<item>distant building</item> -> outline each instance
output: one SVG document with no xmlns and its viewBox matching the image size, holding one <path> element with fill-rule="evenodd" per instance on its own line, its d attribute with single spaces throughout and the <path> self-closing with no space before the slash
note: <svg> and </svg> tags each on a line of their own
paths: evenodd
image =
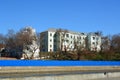
<svg viewBox="0 0 120 80">
<path fill-rule="evenodd" d="M 60 50 L 64 51 L 64 50 L 68 51 L 72 51 L 76 49 L 77 48 L 83 49 L 87 48 L 92 51 L 100 51 L 101 49 L 101 36 L 99 34 L 95 33 L 87 33 L 89 34 L 85 33 L 75 32 L 67 30 L 59 29 L 47 29 L 49 30 L 40 33 L 40 51 L 43 52 L 52 52 Z"/>
<path fill-rule="evenodd" d="M 58 51 L 60 48 L 63 52 L 66 48 L 67 51 L 71 51 L 75 50 L 75 47 L 82 46 L 80 47 L 85 48 L 86 44 L 85 46 L 85 42 L 86 34 L 84 33 L 80 33 L 78 32 L 66 31 L 66 33 L 64 29 L 63 31 L 59 32 L 59 35 L 57 34 L 58 32 L 55 33 L 54 41 L 55 39 L 54 44 L 54 51 Z"/>
<path fill-rule="evenodd" d="M 46 31 L 40 33 L 40 51 L 45 52 L 49 52 L 54 51 L 54 35 L 56 31 L 56 29 L 50 29 Z"/>
<path fill-rule="evenodd" d="M 88 39 L 87 38 L 88 42 L 88 49 L 91 51 L 100 51 L 101 49 L 101 35 L 100 35 L 97 33 L 88 33 L 87 37 Z"/>
</svg>

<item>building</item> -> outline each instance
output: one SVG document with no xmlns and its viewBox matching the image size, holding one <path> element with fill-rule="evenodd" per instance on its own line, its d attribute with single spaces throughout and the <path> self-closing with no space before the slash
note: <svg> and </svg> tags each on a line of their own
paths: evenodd
<svg viewBox="0 0 120 80">
<path fill-rule="evenodd" d="M 82 50 L 83 49 L 87 48 L 92 51 L 99 51 L 101 50 L 100 45 L 101 47 L 101 36 L 96 33 L 89 33 L 89 34 L 77 32 L 70 31 L 61 29 L 47 29 L 49 30 L 40 33 L 40 51 L 43 52 L 52 52 L 60 50 L 65 51 L 72 51 L 78 49 L 78 48 Z"/>
<path fill-rule="evenodd" d="M 88 49 L 91 51 L 100 51 L 101 49 L 101 35 L 100 35 L 97 33 L 88 33 L 87 38 L 88 44 L 87 42 L 88 46 Z"/>
<path fill-rule="evenodd" d="M 40 33 L 40 51 L 43 52 L 49 52 L 54 51 L 54 35 L 56 31 L 56 29 L 50 29 L 46 31 Z"/>
<path fill-rule="evenodd" d="M 56 49 L 53 51 L 58 51 L 60 48 L 63 52 L 64 50 L 71 51 L 72 51 L 76 49 L 76 47 L 81 46 L 85 48 L 85 42 L 86 34 L 85 33 L 81 33 L 69 31 L 62 30 L 61 32 L 57 31 L 60 33 L 55 32 L 57 33 L 54 35 L 58 36 L 54 38 L 55 42 L 54 45 L 56 46 L 54 48 Z"/>
</svg>

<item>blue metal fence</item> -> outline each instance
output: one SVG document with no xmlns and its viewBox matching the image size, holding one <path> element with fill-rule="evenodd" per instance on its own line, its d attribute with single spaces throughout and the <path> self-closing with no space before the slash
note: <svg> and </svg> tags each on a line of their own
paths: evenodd
<svg viewBox="0 0 120 80">
<path fill-rule="evenodd" d="M 120 66 L 120 61 L 65 61 L 51 60 L 0 60 L 0 66 Z"/>
</svg>

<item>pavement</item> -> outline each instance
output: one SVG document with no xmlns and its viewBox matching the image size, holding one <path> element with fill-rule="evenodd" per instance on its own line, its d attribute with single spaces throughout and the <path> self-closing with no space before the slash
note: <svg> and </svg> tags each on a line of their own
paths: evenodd
<svg viewBox="0 0 120 80">
<path fill-rule="evenodd" d="M 120 77 L 115 77 L 113 78 L 107 78 L 95 79 L 89 79 L 92 80 L 120 80 Z"/>
<path fill-rule="evenodd" d="M 36 72 L 41 73 L 56 72 L 72 72 L 77 71 L 82 72 L 80 71 L 85 72 L 93 72 L 100 71 L 98 72 L 103 71 L 101 72 L 106 71 L 113 71 L 111 72 L 116 71 L 120 71 L 120 66 L 68 66 L 70 67 L 64 66 L 56 66 L 48 67 L 50 66 L 36 67 L 30 67 L 32 66 L 24 67 L 8 67 L 2 66 L 4 67 L 0 67 L 0 74 L 3 73 L 1 74 L 6 73 L 25 73 L 23 72 L 27 73 L 31 73 L 30 72 L 34 73 L 38 73 Z"/>
<path fill-rule="evenodd" d="M 13 77 L 17 77 L 21 76 L 19 77 L 34 76 L 41 76 L 56 75 L 69 75 L 74 74 L 72 75 L 77 74 L 89 74 L 96 73 L 100 73 L 104 74 L 106 72 L 120 72 L 120 67 L 118 66 L 112 66 L 114 67 L 108 66 L 101 66 L 103 67 L 99 66 L 82 66 L 72 67 L 74 66 L 68 67 L 62 67 L 56 66 L 58 67 L 51 67 L 45 66 L 43 67 L 0 67 L 0 78 L 6 78 Z M 99 80 L 101 80 L 100 78 Z M 108 78 L 107 80 L 109 80 Z M 113 78 L 112 80 L 114 80 Z"/>
</svg>

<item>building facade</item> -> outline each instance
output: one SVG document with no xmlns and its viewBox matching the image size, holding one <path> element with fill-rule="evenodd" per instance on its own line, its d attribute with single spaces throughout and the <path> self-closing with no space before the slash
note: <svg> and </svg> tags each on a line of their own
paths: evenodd
<svg viewBox="0 0 120 80">
<path fill-rule="evenodd" d="M 50 29 L 41 33 L 40 34 L 40 50 L 43 52 L 49 52 L 54 51 L 54 35 L 56 31 L 55 29 Z"/>
<path fill-rule="evenodd" d="M 88 43 L 88 49 L 91 51 L 100 51 L 101 49 L 101 35 L 100 35 L 97 33 L 88 33 L 87 37 Z"/>
<path fill-rule="evenodd" d="M 89 33 L 89 34 L 77 32 L 70 31 L 66 30 L 58 29 L 47 29 L 49 30 L 40 33 L 40 51 L 45 52 L 52 52 L 60 50 L 65 51 L 65 50 L 68 51 L 72 51 L 77 49 L 78 48 L 83 49 L 87 48 L 92 51 L 98 51 L 102 49 L 100 49 L 101 43 L 101 36 L 98 35 L 94 33 Z"/>
</svg>

